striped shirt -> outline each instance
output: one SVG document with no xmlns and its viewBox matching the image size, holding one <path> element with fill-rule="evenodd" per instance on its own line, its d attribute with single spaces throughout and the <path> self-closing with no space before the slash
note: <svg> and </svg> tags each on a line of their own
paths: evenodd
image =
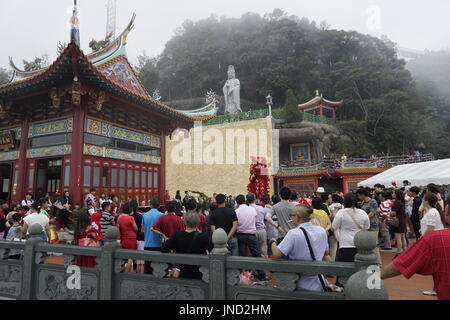
<svg viewBox="0 0 450 320">
<path fill-rule="evenodd" d="M 383 220 L 391 213 L 392 209 L 393 202 L 391 200 L 387 200 L 383 202 L 382 202 L 379 207 L 378 213 L 381 219 L 383 219 Z"/>
<path fill-rule="evenodd" d="M 114 217 L 108 212 L 104 211 L 102 212 L 102 216 L 100 219 L 101 231 L 103 235 L 103 237 L 105 237 L 105 233 L 107 229 L 113 225 L 114 219 Z"/>
<path fill-rule="evenodd" d="M 88 209 L 94 208 L 95 209 L 97 208 L 96 203 L 97 202 L 96 197 L 91 194 L 88 194 L 85 199 Z"/>
</svg>

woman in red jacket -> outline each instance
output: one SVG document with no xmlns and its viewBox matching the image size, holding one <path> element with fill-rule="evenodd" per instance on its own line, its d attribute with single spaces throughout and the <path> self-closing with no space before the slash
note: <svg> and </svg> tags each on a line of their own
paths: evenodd
<svg viewBox="0 0 450 320">
<path fill-rule="evenodd" d="M 126 203 L 123 207 L 123 213 L 119 216 L 117 224 L 120 232 L 120 241 L 122 248 L 132 250 L 137 250 L 137 231 L 138 229 L 134 218 L 131 214 L 131 207 L 129 203 Z M 125 272 L 133 272 L 133 264 L 131 260 L 125 265 Z"/>
</svg>

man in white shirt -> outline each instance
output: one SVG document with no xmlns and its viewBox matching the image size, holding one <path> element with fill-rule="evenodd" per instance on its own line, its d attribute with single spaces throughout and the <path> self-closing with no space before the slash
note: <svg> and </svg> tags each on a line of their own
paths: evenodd
<svg viewBox="0 0 450 320">
<path fill-rule="evenodd" d="M 273 253 L 274 258 L 279 259 L 284 256 L 289 258 L 289 260 L 304 261 L 313 261 L 313 259 L 307 242 L 305 232 L 306 232 L 316 261 L 321 261 L 323 260 L 330 261 L 327 232 L 320 226 L 313 225 L 310 221 L 313 210 L 305 205 L 296 205 L 293 210 L 291 217 L 295 228 L 290 230 L 278 246 L 276 245 L 277 239 L 271 239 L 269 245 Z M 318 275 L 304 275 L 300 274 L 296 290 L 319 291 L 325 291 Z"/>
<path fill-rule="evenodd" d="M 262 206 L 256 205 L 255 201 L 256 201 L 254 193 L 249 193 L 246 197 L 249 206 L 255 209 L 257 213 L 256 224 L 256 235 L 261 251 L 263 257 L 267 258 L 267 234 L 266 230 L 265 221 L 266 212 Z"/>
<path fill-rule="evenodd" d="M 246 205 L 245 198 L 242 194 L 236 197 L 236 201 L 239 207 L 235 210 L 237 215 L 238 223 L 237 232 L 236 234 L 238 242 L 239 254 L 241 256 L 247 256 L 247 248 L 253 257 L 261 257 L 261 251 L 256 235 L 256 227 L 257 213 L 255 209 Z M 259 281 L 267 281 L 269 280 L 266 276 L 265 272 L 261 270 L 257 270 L 258 276 Z"/>
<path fill-rule="evenodd" d="M 47 235 L 50 235 L 49 219 L 45 214 L 41 213 L 40 212 L 39 204 L 37 203 L 33 203 L 30 208 L 31 212 L 31 214 L 30 214 L 23 219 L 24 223 L 22 230 L 23 233 L 29 234 L 28 230 L 32 225 L 37 224 L 41 225 L 43 231 L 42 234 L 42 239 L 47 242 Z"/>
</svg>

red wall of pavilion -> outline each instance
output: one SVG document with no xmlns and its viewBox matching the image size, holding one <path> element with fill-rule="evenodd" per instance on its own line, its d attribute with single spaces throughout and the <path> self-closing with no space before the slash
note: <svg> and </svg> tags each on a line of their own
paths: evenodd
<svg viewBox="0 0 450 320">
<path fill-rule="evenodd" d="M 118 196 L 122 201 L 137 200 L 140 206 L 142 201 L 147 201 L 154 197 L 158 197 L 164 189 L 164 185 L 162 185 L 161 166 L 127 161 L 87 156 L 83 156 L 83 175 L 81 192 L 84 196 L 88 193 L 90 188 L 96 188 L 98 196 L 104 193 L 108 195 L 113 194 Z"/>
</svg>

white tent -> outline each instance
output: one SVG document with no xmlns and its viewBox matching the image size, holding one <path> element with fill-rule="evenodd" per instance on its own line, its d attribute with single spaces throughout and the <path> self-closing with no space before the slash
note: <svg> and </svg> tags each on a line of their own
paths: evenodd
<svg viewBox="0 0 450 320">
<path fill-rule="evenodd" d="M 386 186 L 391 185 L 394 181 L 401 187 L 404 180 L 408 180 L 412 186 L 416 186 L 420 187 L 425 186 L 430 183 L 433 183 L 437 185 L 450 185 L 450 159 L 443 159 L 434 161 L 408 164 L 396 166 L 359 183 L 358 186 L 368 187 L 372 187 L 376 184 L 381 184 Z"/>
</svg>

